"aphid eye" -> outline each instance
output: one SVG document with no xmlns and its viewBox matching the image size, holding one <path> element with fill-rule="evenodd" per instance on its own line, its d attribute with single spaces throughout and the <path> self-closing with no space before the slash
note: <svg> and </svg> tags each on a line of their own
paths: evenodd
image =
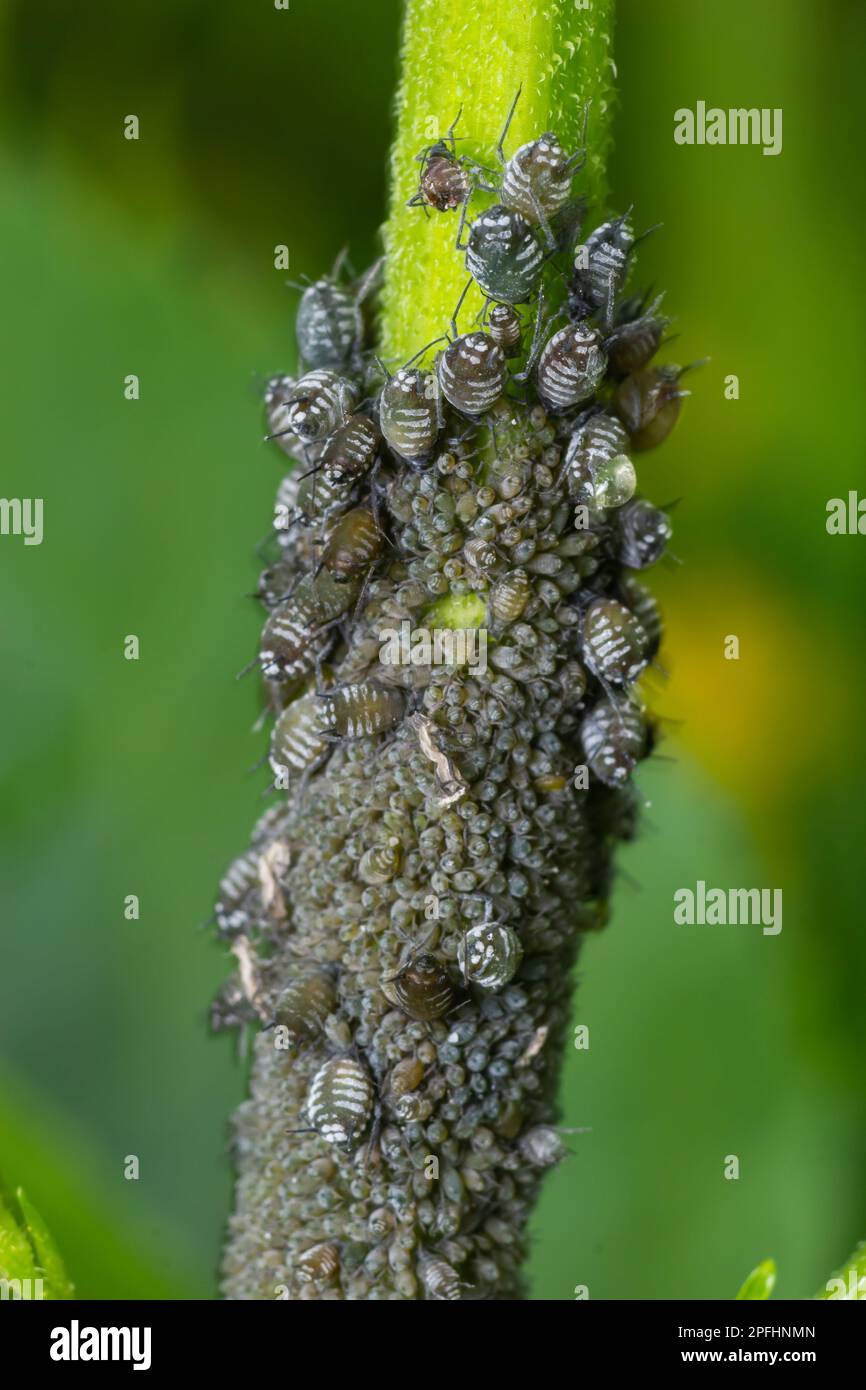
<svg viewBox="0 0 866 1390">
<path fill-rule="evenodd" d="M 309 1088 L 306 1105 L 307 1114 L 311 1125 L 327 1143 L 349 1150 L 362 1138 L 372 1115 L 375 1098 L 374 1082 L 365 1066 L 353 1056 L 336 1057 L 324 1064 L 316 1073 Z"/>
<path fill-rule="evenodd" d="M 458 963 L 467 981 L 489 990 L 497 990 L 509 983 L 519 968 L 523 953 L 521 943 L 514 929 L 509 924 L 482 922 L 469 929 L 458 945 Z"/>
<path fill-rule="evenodd" d="M 633 682 L 648 663 L 648 638 L 634 614 L 616 599 L 598 598 L 591 603 L 584 613 L 581 638 L 583 657 L 588 668 L 601 680 L 614 685 L 623 685 Z"/>
</svg>

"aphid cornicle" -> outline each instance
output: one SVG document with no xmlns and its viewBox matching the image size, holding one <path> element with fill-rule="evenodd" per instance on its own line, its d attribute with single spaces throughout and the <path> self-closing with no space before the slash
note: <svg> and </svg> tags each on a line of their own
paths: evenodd
<svg viewBox="0 0 866 1390">
<path fill-rule="evenodd" d="M 599 335 L 591 325 L 584 321 L 566 326 L 554 333 L 542 349 L 536 372 L 538 392 L 546 409 L 553 413 L 561 413 L 583 402 L 595 393 L 605 373 L 606 359 Z"/>
<path fill-rule="evenodd" d="M 474 331 L 456 338 L 437 356 L 437 376 L 443 395 L 455 409 L 468 416 L 478 416 L 489 410 L 501 395 L 508 377 L 505 354 L 489 334 L 479 331 Z"/>
<path fill-rule="evenodd" d="M 440 1018 L 452 1008 L 456 999 L 456 993 L 447 972 L 434 956 L 425 951 L 415 956 L 407 965 L 391 976 L 383 977 L 382 990 L 389 1002 L 393 1003 L 411 1018 L 421 1021 L 430 1021 Z"/>
<path fill-rule="evenodd" d="M 416 157 L 416 162 L 422 166 L 419 178 L 418 190 L 408 202 L 408 206 L 432 207 L 441 212 L 454 210 L 468 199 L 472 189 L 472 181 L 465 162 L 458 157 L 454 132 L 461 113 L 457 116 L 444 137 L 420 152 Z"/>
<path fill-rule="evenodd" d="M 322 724 L 321 711 L 314 695 L 306 695 L 294 701 L 283 710 L 276 722 L 271 733 L 270 758 L 271 766 L 277 776 L 299 776 L 313 768 L 329 752 L 329 745 L 321 736 Z"/>
<path fill-rule="evenodd" d="M 320 1034 L 328 1017 L 335 1008 L 337 996 L 334 978 L 327 971 L 318 970 L 298 974 L 281 992 L 277 998 L 273 1010 L 273 1024 L 285 1030 L 290 1046 L 295 1047 L 302 1043 L 311 1041 Z"/>
<path fill-rule="evenodd" d="M 369 1072 L 361 1062 L 350 1056 L 332 1058 L 318 1070 L 311 1083 L 306 1102 L 306 1109 L 310 1124 L 326 1142 L 345 1149 L 351 1149 L 362 1137 L 372 1116 L 375 1098 L 374 1084 Z"/>
<path fill-rule="evenodd" d="M 329 533 L 322 554 L 322 563 L 336 582 L 346 582 L 355 576 L 368 570 L 374 564 L 381 552 L 384 542 L 384 538 L 370 509 L 366 507 L 359 507 L 348 512 L 337 521 Z"/>
<path fill-rule="evenodd" d="M 645 451 L 656 447 L 666 439 L 673 429 L 678 419 L 681 400 L 690 393 L 679 389 L 679 381 L 685 369 L 672 365 L 643 369 L 627 377 L 620 383 L 615 396 L 616 409 L 631 435 L 631 447 L 637 451 Z"/>
<path fill-rule="evenodd" d="M 490 310 L 487 317 L 487 329 L 490 336 L 503 352 L 506 358 L 511 358 L 519 355 L 522 347 L 522 323 L 519 312 L 511 305 L 497 302 Z"/>
<path fill-rule="evenodd" d="M 458 944 L 458 963 L 466 980 L 488 990 L 497 990 L 503 987 L 513 978 L 521 963 L 523 951 L 518 935 L 511 926 L 505 923 L 483 922 L 472 926 Z"/>
<path fill-rule="evenodd" d="M 580 724 L 580 735 L 590 772 L 604 784 L 614 787 L 624 785 L 639 760 L 646 754 L 648 741 L 647 728 L 641 711 L 629 701 L 618 703 L 605 699 L 596 704 Z"/>
<path fill-rule="evenodd" d="M 410 462 L 419 462 L 427 458 L 435 444 L 441 428 L 438 383 L 432 373 L 413 367 L 405 367 L 400 369 L 384 383 L 379 400 L 379 421 L 383 436 L 393 451 Z"/>
<path fill-rule="evenodd" d="M 633 499 L 617 513 L 620 533 L 619 559 L 622 564 L 633 569 L 643 569 L 657 562 L 661 557 L 672 534 L 672 527 L 668 515 L 643 499 Z"/>
<path fill-rule="evenodd" d="M 612 326 L 616 299 L 624 284 L 628 273 L 630 257 L 635 244 L 634 231 L 627 212 L 619 218 L 608 221 L 593 230 L 579 250 L 582 254 L 580 262 L 575 266 L 569 305 L 573 317 L 582 317 L 599 310 L 602 323 L 607 329 Z"/>
<path fill-rule="evenodd" d="M 285 428 L 303 441 L 315 441 L 332 433 L 357 406 L 359 398 L 358 389 L 354 382 L 328 369 L 321 368 L 309 372 L 294 385 L 286 403 Z"/>
<path fill-rule="evenodd" d="M 390 730 L 403 717 L 405 700 L 402 690 L 369 680 L 343 686 L 317 696 L 321 715 L 321 726 L 326 737 L 353 739 L 376 735 Z"/>
<path fill-rule="evenodd" d="M 534 295 L 544 263 L 544 253 L 533 228 L 523 215 L 501 204 L 497 204 L 479 215 L 470 226 L 466 246 L 466 268 L 489 298 L 511 305 L 527 302 Z"/>
<path fill-rule="evenodd" d="M 646 633 L 633 613 L 620 602 L 609 598 L 598 598 L 589 604 L 583 616 L 581 635 L 582 656 L 586 665 L 601 681 L 614 685 L 623 685 L 634 681 L 648 663 L 648 643 Z"/>
</svg>

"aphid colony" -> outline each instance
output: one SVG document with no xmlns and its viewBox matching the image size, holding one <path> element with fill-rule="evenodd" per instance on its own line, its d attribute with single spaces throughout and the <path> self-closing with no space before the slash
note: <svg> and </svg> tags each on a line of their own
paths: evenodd
<svg viewBox="0 0 866 1390">
<path fill-rule="evenodd" d="M 381 367 L 371 349 L 376 269 L 352 283 L 342 266 L 302 291 L 296 325 L 300 359 L 297 375 L 273 377 L 264 396 L 267 434 L 293 465 L 278 487 L 270 554 L 256 594 L 267 611 L 257 657 L 268 716 L 273 803 L 220 886 L 216 925 L 243 965 L 213 1006 L 216 1027 L 258 1027 L 251 1095 L 236 1119 L 238 1186 L 223 1274 L 227 1297 L 272 1299 L 283 1285 L 294 1299 L 439 1299 L 519 1297 L 526 1224 L 543 1172 L 567 1152 L 553 1124 L 558 1061 L 570 1012 L 569 972 L 583 934 L 605 923 L 613 844 L 636 831 L 633 771 L 652 746 L 652 727 L 635 684 L 656 655 L 662 629 L 654 598 L 635 575 L 661 558 L 671 534 L 669 517 L 638 494 L 633 455 L 660 443 L 674 425 L 682 396 L 679 368 L 653 365 L 667 326 L 657 299 L 623 297 L 636 239 L 630 215 L 607 219 L 578 244 L 572 180 L 585 158 L 546 134 L 508 155 L 503 131 L 498 176 L 461 156 L 453 125 L 445 139 L 421 152 L 416 204 L 429 216 L 454 216 L 456 250 L 488 298 L 479 322 L 462 334 L 453 320 L 430 357 Z M 440 598 L 473 603 L 489 634 L 487 668 L 388 665 L 380 660 L 381 632 L 400 623 L 434 626 Z M 554 320 L 540 297 L 545 276 L 553 288 L 565 271 L 569 293 Z M 499 203 L 471 218 L 472 195 L 494 178 Z"/>
</svg>

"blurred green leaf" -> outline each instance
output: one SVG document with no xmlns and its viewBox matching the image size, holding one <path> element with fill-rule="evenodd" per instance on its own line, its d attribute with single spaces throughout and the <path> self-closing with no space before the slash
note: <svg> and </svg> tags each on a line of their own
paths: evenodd
<svg viewBox="0 0 866 1390">
<path fill-rule="evenodd" d="M 776 1268 L 775 1263 L 771 1258 L 760 1263 L 747 1277 L 736 1296 L 736 1301 L 759 1301 L 768 1299 L 773 1291 L 776 1281 Z"/>
<path fill-rule="evenodd" d="M 26 1195 L 20 1187 L 17 1191 L 17 1199 L 25 1220 L 27 1232 L 36 1255 L 36 1259 L 45 1280 L 47 1298 L 58 1299 L 70 1299 L 74 1297 L 74 1286 L 68 1276 L 60 1253 L 46 1224 Z"/>
</svg>

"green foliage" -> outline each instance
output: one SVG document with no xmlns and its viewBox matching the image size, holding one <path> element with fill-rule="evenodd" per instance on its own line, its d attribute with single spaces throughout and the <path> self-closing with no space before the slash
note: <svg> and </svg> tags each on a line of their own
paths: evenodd
<svg viewBox="0 0 866 1390">
<path fill-rule="evenodd" d="M 22 1216 L 20 1222 L 10 1206 L 0 1199 L 0 1279 L 27 1285 L 31 1297 L 39 1297 L 49 1300 L 61 1300 L 74 1298 L 74 1287 L 68 1277 L 59 1251 L 47 1226 L 22 1189 L 16 1191 L 17 1204 Z M 33 1291 L 37 1286 L 40 1290 L 38 1295 Z"/>
<path fill-rule="evenodd" d="M 773 1259 L 768 1259 L 759 1264 L 747 1277 L 736 1296 L 736 1301 L 760 1301 L 769 1299 L 776 1282 L 776 1267 Z"/>
</svg>

